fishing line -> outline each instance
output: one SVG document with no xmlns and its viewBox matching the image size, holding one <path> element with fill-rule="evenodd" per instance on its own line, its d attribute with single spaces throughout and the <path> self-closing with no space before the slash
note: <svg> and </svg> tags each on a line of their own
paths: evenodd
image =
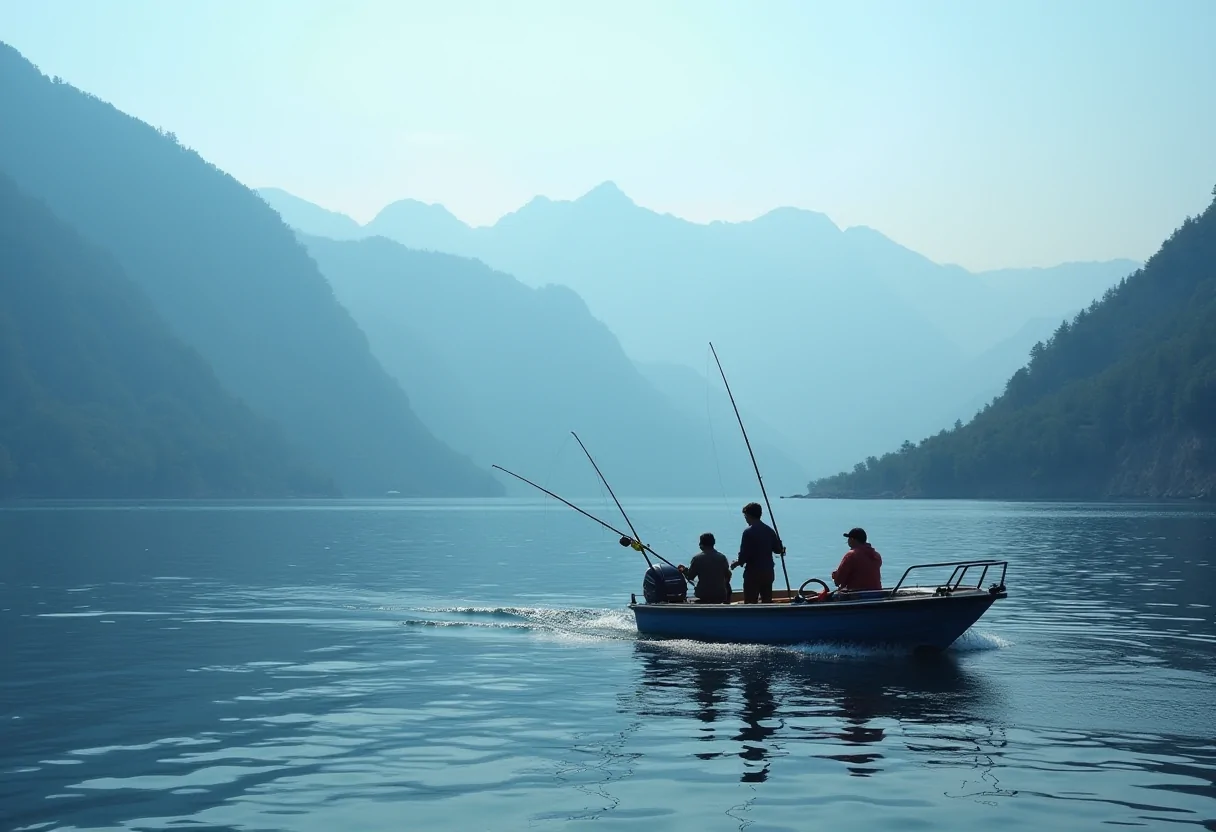
<svg viewBox="0 0 1216 832">
<path fill-rule="evenodd" d="M 764 482 L 738 408 L 725 373 L 711 341 L 709 346 L 729 397 L 755 471 L 765 504 L 768 510 L 769 522 L 774 533 L 780 542 L 780 536 Z M 785 549 L 783 545 L 780 552 L 782 568 L 788 591 L 792 591 L 789 584 L 788 573 L 785 560 Z"/>
<path fill-rule="evenodd" d="M 546 487 L 550 485 L 554 468 L 569 441 L 570 437 L 568 435 L 559 446 L 557 451 L 551 460 L 544 482 Z M 550 531 L 549 526 L 552 506 L 548 501 L 544 501 L 542 526 L 545 533 L 547 539 Z"/>
<path fill-rule="evenodd" d="M 642 553 L 646 558 L 646 553 L 653 555 L 661 561 L 674 568 L 675 564 L 665 558 L 648 545 L 642 543 L 634 537 L 625 534 L 599 518 L 582 509 L 565 499 L 532 481 L 495 463 L 492 468 L 500 471 L 537 489 L 559 501 L 596 523 L 620 536 L 619 542 L 623 546 L 629 546 Z M 648 565 L 651 565 L 647 556 Z"/>
<path fill-rule="evenodd" d="M 715 466 L 719 480 L 723 506 L 725 510 L 728 506 L 728 501 L 720 468 L 719 456 L 716 446 L 712 421 L 710 389 L 710 368 L 709 363 L 711 355 L 707 349 L 706 357 L 705 380 L 707 420 L 709 429 L 709 433 Z"/>
</svg>

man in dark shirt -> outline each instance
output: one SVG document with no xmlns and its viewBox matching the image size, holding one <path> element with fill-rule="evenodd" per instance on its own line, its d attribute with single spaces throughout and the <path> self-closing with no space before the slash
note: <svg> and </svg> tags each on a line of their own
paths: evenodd
<svg viewBox="0 0 1216 832">
<path fill-rule="evenodd" d="M 743 514 L 748 526 L 742 534 L 739 555 L 732 568 L 740 565 L 744 566 L 743 590 L 745 603 L 772 603 L 772 587 L 775 577 L 774 554 L 784 554 L 784 548 L 773 529 L 762 521 L 762 507 L 753 501 L 743 508 Z"/>
<path fill-rule="evenodd" d="M 692 558 L 688 567 L 681 565 L 677 568 L 689 580 L 697 579 L 694 591 L 698 603 L 730 603 L 730 586 L 731 570 L 727 557 L 715 548 L 716 539 L 712 533 L 705 533 L 700 536 L 699 542 L 700 552 Z"/>
</svg>

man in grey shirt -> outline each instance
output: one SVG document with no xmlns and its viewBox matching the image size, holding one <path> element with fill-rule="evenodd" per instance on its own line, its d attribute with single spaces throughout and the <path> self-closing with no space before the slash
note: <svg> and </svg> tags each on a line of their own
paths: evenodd
<svg viewBox="0 0 1216 832">
<path fill-rule="evenodd" d="M 694 591 L 698 603 L 730 603 L 730 585 L 731 571 L 728 558 L 715 548 L 716 541 L 713 533 L 705 533 L 700 536 L 699 542 L 700 552 L 693 556 L 688 567 L 681 565 L 677 568 L 688 579 L 697 581 Z"/>
</svg>

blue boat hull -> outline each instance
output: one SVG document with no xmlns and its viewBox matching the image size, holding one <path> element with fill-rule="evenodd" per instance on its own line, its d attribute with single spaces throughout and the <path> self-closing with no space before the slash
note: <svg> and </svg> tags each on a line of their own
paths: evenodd
<svg viewBox="0 0 1216 832">
<path fill-rule="evenodd" d="M 819 642 L 905 647 L 915 649 L 944 650 L 973 625 L 997 599 L 1005 597 L 1005 593 L 976 590 L 944 595 L 918 595 L 870 600 L 830 601 L 802 604 L 789 603 L 712 605 L 692 603 L 631 604 L 639 634 L 651 637 L 739 643 L 780 644 Z"/>
</svg>

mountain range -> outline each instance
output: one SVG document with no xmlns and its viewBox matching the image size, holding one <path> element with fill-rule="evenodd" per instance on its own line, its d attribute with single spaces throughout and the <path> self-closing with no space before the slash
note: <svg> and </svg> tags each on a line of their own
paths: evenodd
<svg viewBox="0 0 1216 832">
<path fill-rule="evenodd" d="M 1054 267 L 973 274 L 959 267 L 938 265 L 867 228 L 840 229 L 825 215 L 792 208 L 777 209 L 751 222 L 698 224 L 638 207 L 612 183 L 605 183 L 575 201 L 536 199 L 488 227 L 469 227 L 442 207 L 404 199 L 387 206 L 366 226 L 273 188 L 259 191 L 288 224 L 308 234 L 347 239 L 382 235 L 411 248 L 471 256 L 532 286 L 563 285 L 579 293 L 593 316 L 605 323 L 634 361 L 705 368 L 710 340 L 719 347 L 738 399 L 768 424 L 797 464 L 819 476 L 900 441 L 970 418 L 1027 359 L 1032 345 L 1136 267 L 1134 262 L 1076 263 Z"/>
<path fill-rule="evenodd" d="M 576 292 L 554 284 L 534 289 L 473 259 L 410 249 L 380 236 L 352 242 L 303 235 L 308 250 L 367 336 L 375 355 L 412 395 L 421 418 L 446 442 L 466 452 L 480 465 L 501 464 L 526 476 L 534 471 L 552 491 L 595 495 L 603 490 L 591 465 L 571 437 L 574 428 L 617 492 L 651 496 L 704 496 L 749 494 L 755 487 L 755 476 L 725 393 L 691 371 L 680 381 L 695 404 L 667 398 L 654 384 L 662 369 L 646 375 L 628 359 L 608 327 L 593 318 Z M 787 486 L 805 479 L 804 472 L 766 436 L 756 441 L 756 453 L 768 477 Z"/>
<path fill-rule="evenodd" d="M 568 431 L 577 429 L 622 495 L 749 496 L 755 489 L 749 456 L 706 343 L 717 344 L 770 489 L 784 493 L 862 458 L 853 475 L 870 470 L 877 454 L 904 441 L 883 470 L 910 456 L 912 436 L 966 436 L 964 421 L 987 424 L 1038 378 L 1090 314 L 1151 275 L 1180 272 L 1159 254 L 1142 270 L 1127 260 L 979 273 L 932 262 L 869 228 L 842 229 L 821 213 L 782 207 L 749 222 L 699 224 L 642 208 L 609 182 L 570 202 L 537 198 L 490 226 L 471 228 L 442 207 L 404 200 L 391 204 L 366 225 L 273 188 L 254 192 L 163 132 L 41 71 L 0 44 L 0 88 L 8 117 L 0 123 L 0 207 L 11 217 L 7 249 L 0 253 L 0 361 L 7 384 L 0 428 L 0 496 L 351 495 L 490 496 L 517 486 L 487 469 L 492 461 L 534 474 L 575 494 L 601 490 Z M 1143 383 L 1190 414 L 1206 394 L 1202 377 L 1178 392 Z M 1188 308 L 1174 297 L 1165 318 L 1138 327 L 1165 339 L 1169 317 L 1187 320 Z M 1199 437 L 1195 420 L 1169 427 Z M 1198 334 L 1188 348 L 1206 362 Z"/>
<path fill-rule="evenodd" d="M 0 94 L 5 114 L 0 123 L 0 168 L 22 192 L 45 205 L 61 222 L 104 253 L 137 288 L 168 332 L 198 354 L 225 390 L 278 430 L 301 464 L 331 477 L 343 495 L 495 495 L 504 489 L 493 476 L 436 439 L 417 418 L 400 386 L 373 357 L 366 339 L 290 229 L 254 192 L 177 142 L 176 138 L 121 112 L 97 98 L 43 74 L 9 46 L 0 44 Z"/>
</svg>

